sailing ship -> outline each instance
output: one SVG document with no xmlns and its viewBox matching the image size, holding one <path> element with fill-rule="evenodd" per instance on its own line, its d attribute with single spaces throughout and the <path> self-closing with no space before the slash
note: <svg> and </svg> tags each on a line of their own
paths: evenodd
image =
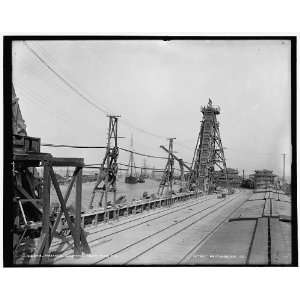
<svg viewBox="0 0 300 300">
<path fill-rule="evenodd" d="M 138 179 L 139 184 L 140 183 L 144 183 L 145 181 L 142 171 L 141 169 L 141 173 Z"/>
<path fill-rule="evenodd" d="M 145 178 L 147 178 L 146 167 L 146 161 L 144 158 L 144 165 L 142 169 L 141 167 L 141 172 L 139 177 L 138 180 L 139 183 L 143 183 L 145 182 Z"/>
<path fill-rule="evenodd" d="M 129 166 L 127 171 L 127 175 L 125 178 L 125 183 L 131 184 L 135 184 L 138 183 L 138 177 L 136 173 L 136 168 L 134 160 L 133 151 L 133 138 L 131 135 L 131 148 L 129 160 Z"/>
</svg>

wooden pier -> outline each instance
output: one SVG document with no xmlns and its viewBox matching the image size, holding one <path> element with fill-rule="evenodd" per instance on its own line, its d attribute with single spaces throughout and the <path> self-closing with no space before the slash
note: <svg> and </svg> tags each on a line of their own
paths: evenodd
<svg viewBox="0 0 300 300">
<path fill-rule="evenodd" d="M 224 265 L 228 264 L 245 265 L 289 265 L 291 261 L 290 208 L 290 200 L 287 196 L 279 194 L 280 200 L 275 192 L 254 193 L 250 190 L 240 190 L 233 194 L 220 199 L 214 194 L 196 197 L 194 194 L 177 196 L 169 199 L 163 198 L 119 208 L 117 217 L 113 218 L 113 210 L 111 210 L 110 218 L 107 222 L 101 221 L 105 212 L 90 213 L 82 215 L 82 220 L 85 224 L 84 228 L 91 253 L 74 256 L 74 244 L 72 238 L 55 236 L 49 251 L 50 256 L 46 264 L 63 265 L 81 264 L 86 265 L 173 265 L 181 264 L 188 265 Z M 92 222 L 96 217 L 99 223 Z"/>
</svg>

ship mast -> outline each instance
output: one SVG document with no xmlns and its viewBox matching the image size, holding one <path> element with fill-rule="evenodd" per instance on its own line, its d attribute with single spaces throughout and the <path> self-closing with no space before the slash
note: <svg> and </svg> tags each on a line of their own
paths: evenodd
<svg viewBox="0 0 300 300">
<path fill-rule="evenodd" d="M 129 166 L 130 170 L 130 177 L 134 176 L 133 175 L 133 167 L 135 170 L 135 165 L 133 153 L 133 137 L 131 134 L 130 150 Z M 135 172 L 134 170 L 134 173 L 136 176 Z"/>
</svg>

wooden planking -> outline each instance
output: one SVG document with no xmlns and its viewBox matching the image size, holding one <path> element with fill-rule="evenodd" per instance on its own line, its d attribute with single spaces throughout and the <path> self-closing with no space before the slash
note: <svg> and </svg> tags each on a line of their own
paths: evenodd
<svg viewBox="0 0 300 300">
<path fill-rule="evenodd" d="M 265 200 L 265 204 L 263 212 L 263 216 L 270 216 L 271 214 L 271 198 L 270 200 L 269 198 Z"/>
<path fill-rule="evenodd" d="M 231 219 L 236 219 L 241 218 L 239 219 L 248 218 L 258 218 L 262 216 L 265 203 L 265 201 L 263 200 L 257 200 L 253 201 L 249 201 L 245 202 L 241 208 L 235 213 L 233 215 Z"/>
<path fill-rule="evenodd" d="M 279 205 L 279 201 L 273 200 L 272 198 L 271 202 L 272 200 L 272 217 L 279 217 L 280 213 L 279 212 L 280 210 Z"/>
<path fill-rule="evenodd" d="M 84 165 L 84 159 L 82 158 L 74 158 L 66 157 L 68 158 L 62 157 L 52 157 L 52 155 L 47 153 L 33 153 L 29 154 L 14 154 L 13 156 L 13 160 L 16 161 L 20 162 L 41 161 L 48 161 L 50 162 L 52 166 L 74 166 L 83 167 Z"/>
<path fill-rule="evenodd" d="M 291 216 L 291 204 L 286 202 L 275 201 L 273 201 L 277 203 L 277 210 L 279 215 L 282 215 Z"/>
<path fill-rule="evenodd" d="M 259 200 L 263 200 L 266 194 L 265 192 L 261 193 L 254 193 L 250 196 L 248 200 L 251 201 Z"/>
<path fill-rule="evenodd" d="M 118 207 L 117 209 L 120 210 L 134 208 L 139 207 L 144 205 L 159 204 L 163 201 L 167 201 L 168 200 L 172 201 L 171 204 L 174 203 L 181 201 L 185 201 L 197 195 L 193 192 L 190 193 L 184 193 L 176 195 L 171 197 L 173 199 L 167 198 L 166 197 L 150 200 L 151 199 L 146 199 L 135 201 L 131 203 L 121 203 Z M 98 214 L 103 214 L 105 211 L 103 207 L 100 207 L 100 208 L 89 211 L 87 211 L 81 214 L 82 217 L 85 217 L 94 216 Z M 110 210 L 114 210 L 113 208 Z"/>
<path fill-rule="evenodd" d="M 256 221 L 254 220 L 243 220 L 239 221 L 235 221 L 224 224 L 221 229 L 214 233 L 212 237 L 208 240 L 197 250 L 193 256 L 188 262 L 188 264 L 245 264 L 247 258 L 248 252 Z"/>
<path fill-rule="evenodd" d="M 282 222 L 275 218 L 271 218 L 270 221 L 271 243 L 271 264 L 275 265 L 278 264 L 284 264 L 288 265 L 291 264 L 291 223 L 287 222 Z"/>
<path fill-rule="evenodd" d="M 281 192 L 278 193 L 275 191 L 271 193 L 271 196 L 273 199 L 287 202 L 291 202 L 291 197 Z"/>
<path fill-rule="evenodd" d="M 259 218 L 257 221 L 257 225 L 256 230 L 251 249 L 249 260 L 249 264 L 267 265 L 268 263 L 268 218 Z"/>
<path fill-rule="evenodd" d="M 286 201 L 285 195 L 280 195 L 280 200 L 285 199 L 284 201 L 278 201 L 271 192 L 271 200 L 268 193 L 265 201 L 265 193 L 257 194 L 251 196 L 249 200 L 234 214 L 230 220 L 231 228 L 227 223 L 206 242 L 195 254 L 188 263 L 205 264 L 244 264 L 247 262 L 237 258 L 242 251 L 247 243 L 251 248 L 249 252 L 248 263 L 252 265 L 287 264 L 291 264 L 291 226 L 290 222 L 291 208 L 290 202 Z M 252 232 L 255 228 L 255 234 L 252 241 L 251 232 L 251 224 L 257 224 L 256 229 L 254 225 Z M 218 253 L 230 252 L 233 256 L 220 254 Z M 262 196 L 263 195 L 262 199 L 256 199 Z M 281 217 L 285 222 L 280 221 Z M 229 248 L 236 247 L 236 249 Z"/>
<path fill-rule="evenodd" d="M 28 154 L 14 154 L 13 156 L 13 160 L 17 162 L 26 162 L 39 161 L 43 161 L 50 160 L 52 157 L 52 155 L 48 153 L 32 153 Z"/>
</svg>

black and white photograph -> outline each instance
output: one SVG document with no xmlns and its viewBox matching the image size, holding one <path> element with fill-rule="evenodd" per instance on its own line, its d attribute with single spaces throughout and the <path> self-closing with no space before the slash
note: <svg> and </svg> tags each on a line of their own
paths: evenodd
<svg viewBox="0 0 300 300">
<path fill-rule="evenodd" d="M 66 266 L 292 266 L 297 265 L 296 129 L 296 37 L 292 36 L 144 36 L 8 36 L 4 37 L 4 183 L 4 254 L 7 266 L 27 267 Z"/>
</svg>

